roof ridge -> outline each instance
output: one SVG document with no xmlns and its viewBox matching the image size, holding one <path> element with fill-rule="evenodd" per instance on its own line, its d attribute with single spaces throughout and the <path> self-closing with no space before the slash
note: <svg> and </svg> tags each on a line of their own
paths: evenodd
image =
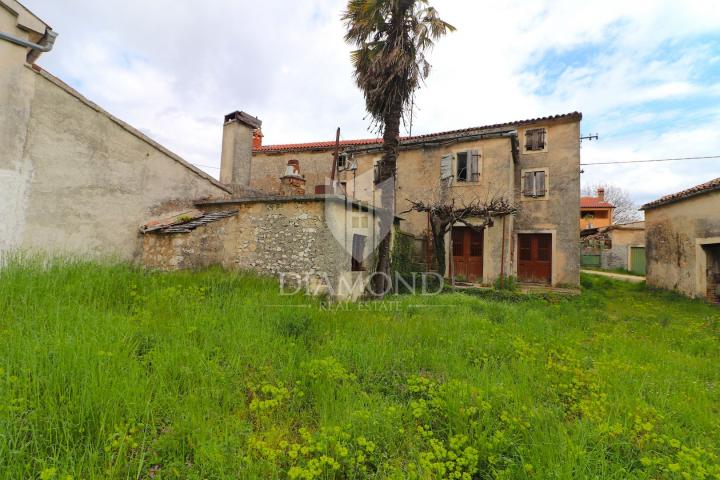
<svg viewBox="0 0 720 480">
<path fill-rule="evenodd" d="M 582 113 L 576 111 L 568 113 L 552 115 L 548 116 L 480 126 L 437 132 L 426 134 L 410 136 L 400 136 L 400 143 L 416 140 L 439 137 L 456 134 L 501 128 L 506 127 L 517 126 L 545 121 L 552 121 L 577 118 L 578 120 L 582 120 Z M 252 151 L 255 153 L 274 152 L 303 150 L 310 149 L 328 149 L 333 148 L 335 144 L 335 140 L 329 140 L 325 141 L 319 141 L 295 143 L 264 145 Z M 355 139 L 341 140 L 339 145 L 369 145 L 382 143 L 383 139 L 380 137 L 367 139 Z"/>
<path fill-rule="evenodd" d="M 678 192 L 666 195 L 656 200 L 647 203 L 642 206 L 641 210 L 649 209 L 664 205 L 688 198 L 704 193 L 716 190 L 720 190 L 720 177 L 708 181 L 680 191 Z"/>
</svg>

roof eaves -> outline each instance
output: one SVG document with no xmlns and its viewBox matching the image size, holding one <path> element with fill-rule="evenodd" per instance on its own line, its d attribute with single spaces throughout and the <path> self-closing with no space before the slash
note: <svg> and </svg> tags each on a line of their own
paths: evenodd
<svg viewBox="0 0 720 480">
<path fill-rule="evenodd" d="M 715 179 L 710 181 L 673 194 L 664 196 L 657 200 L 644 204 L 639 210 L 648 210 L 674 203 L 698 196 L 707 193 L 720 190 L 720 178 Z"/>
</svg>

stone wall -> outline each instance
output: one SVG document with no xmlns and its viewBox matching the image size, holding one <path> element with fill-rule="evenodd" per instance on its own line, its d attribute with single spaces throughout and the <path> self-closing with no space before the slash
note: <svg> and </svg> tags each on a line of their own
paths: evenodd
<svg viewBox="0 0 720 480">
<path fill-rule="evenodd" d="M 288 283 L 328 284 L 337 289 L 340 278 L 348 277 L 351 267 L 351 259 L 343 240 L 330 226 L 334 224 L 347 225 L 349 237 L 353 231 L 345 216 L 347 212 L 340 203 L 327 205 L 320 199 L 293 200 L 288 198 L 279 197 L 274 199 L 247 199 L 201 204 L 203 211 L 239 210 L 236 215 L 201 226 L 190 232 L 173 234 L 149 233 L 143 236 L 143 262 L 147 267 L 167 270 L 203 268 L 212 265 L 220 265 L 227 269 L 252 271 L 271 276 L 283 276 Z M 370 212 L 352 213 L 371 216 Z"/>
<path fill-rule="evenodd" d="M 602 250 L 601 267 L 607 269 L 618 269 L 630 270 L 629 259 L 630 247 L 635 246 L 641 246 L 645 245 L 645 230 L 613 229 L 610 233 L 612 248 Z"/>
</svg>

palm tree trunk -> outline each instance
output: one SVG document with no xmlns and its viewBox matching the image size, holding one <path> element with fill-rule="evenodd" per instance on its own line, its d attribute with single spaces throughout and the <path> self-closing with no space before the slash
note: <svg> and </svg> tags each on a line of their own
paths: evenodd
<svg viewBox="0 0 720 480">
<path fill-rule="evenodd" d="M 398 152 L 400 136 L 400 124 L 402 113 L 402 101 L 398 98 L 393 107 L 384 120 L 383 147 L 383 156 L 378 165 L 378 173 L 375 184 L 381 194 L 381 206 L 384 210 L 380 217 L 380 232 L 388 232 L 378 246 L 377 274 L 373 278 L 374 282 L 373 292 L 380 297 L 389 292 L 392 284 L 390 280 L 391 244 L 395 213 L 396 163 Z"/>
</svg>

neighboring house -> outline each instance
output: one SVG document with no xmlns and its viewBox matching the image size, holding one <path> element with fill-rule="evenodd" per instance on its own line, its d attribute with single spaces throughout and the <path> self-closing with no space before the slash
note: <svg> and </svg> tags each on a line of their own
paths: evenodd
<svg viewBox="0 0 720 480">
<path fill-rule="evenodd" d="M 580 202 L 580 112 L 418 136 L 402 138 L 397 163 L 396 211 L 403 217 L 402 230 L 421 238 L 428 237 L 428 217 L 424 214 L 409 211 L 409 200 L 429 200 L 437 193 L 442 175 L 451 181 L 451 194 L 457 204 L 477 198 L 482 200 L 501 195 L 521 207 L 516 216 L 497 221 L 481 234 L 458 224 L 447 242 L 448 270 L 471 281 L 490 284 L 502 275 L 518 277 L 519 281 L 575 285 L 579 284 L 579 258 L 577 230 L 580 214 L 573 206 Z M 285 167 L 288 159 L 297 159 L 302 166 L 309 189 L 323 190 L 331 174 L 335 141 L 261 146 L 262 137 L 259 131 L 255 135 L 250 186 L 259 189 L 269 188 Z M 373 204 L 379 201 L 373 185 L 374 167 L 382 156 L 382 139 L 342 140 L 339 179 L 349 197 Z"/>
<path fill-rule="evenodd" d="M 613 211 L 615 206 L 605 200 L 605 192 L 604 188 L 598 188 L 596 197 L 588 196 L 581 197 L 580 202 L 580 230 L 596 228 L 607 227 L 613 224 Z"/>
<path fill-rule="evenodd" d="M 14 0 L 0 0 L 0 65 L 0 219 L 0 252 L 20 249 L 132 260 L 140 257 L 142 243 L 137 228 L 147 217 L 159 212 L 192 207 L 192 200 L 207 197 L 219 198 L 230 196 L 227 187 L 158 144 L 136 129 L 114 117 L 61 81 L 33 64 L 41 52 L 51 46 L 56 34 L 46 24 Z M 22 43 L 35 43 L 38 49 Z"/>
<path fill-rule="evenodd" d="M 645 246 L 645 226 L 643 221 L 620 224 L 616 224 L 604 227 L 581 230 L 581 242 L 582 248 L 581 265 L 606 269 L 622 269 L 637 274 L 644 275 L 646 271 Z"/>
<path fill-rule="evenodd" d="M 705 298 L 714 303 L 720 303 L 720 177 L 708 182 L 643 205 L 647 234 L 647 281 L 648 285 L 677 291 L 691 297 Z"/>
</svg>

